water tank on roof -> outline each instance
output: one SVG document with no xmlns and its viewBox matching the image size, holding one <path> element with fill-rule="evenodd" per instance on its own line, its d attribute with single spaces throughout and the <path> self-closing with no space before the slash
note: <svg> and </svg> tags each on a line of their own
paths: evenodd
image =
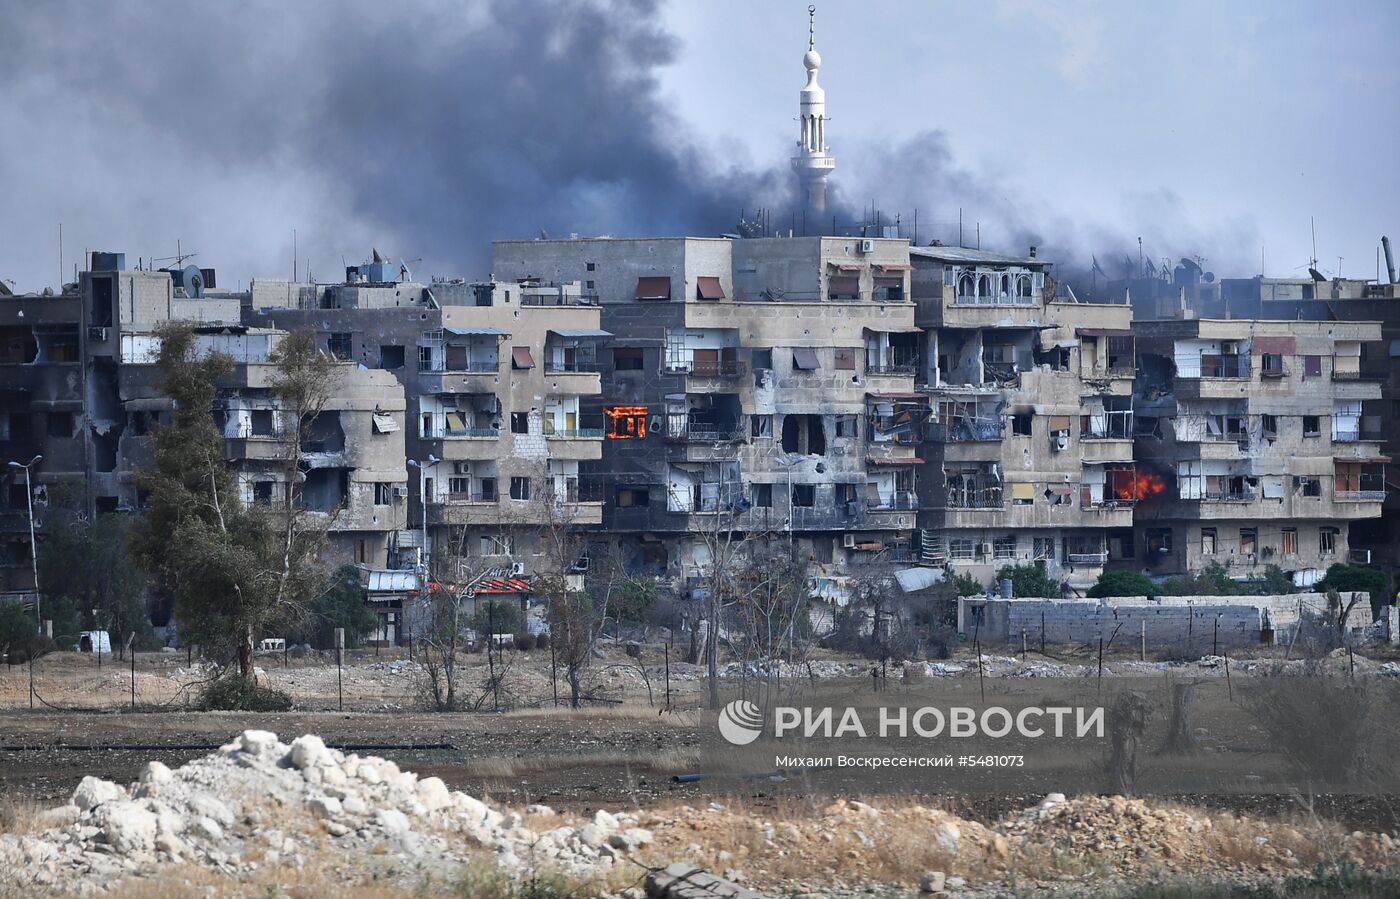
<svg viewBox="0 0 1400 899">
<path fill-rule="evenodd" d="M 120 271 L 125 270 L 125 254 L 121 253 L 93 251 L 91 255 L 91 270 L 95 272 Z"/>
</svg>

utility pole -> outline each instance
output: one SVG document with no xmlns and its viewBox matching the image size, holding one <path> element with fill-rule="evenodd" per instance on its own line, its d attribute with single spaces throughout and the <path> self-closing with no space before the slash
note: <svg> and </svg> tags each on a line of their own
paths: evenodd
<svg viewBox="0 0 1400 899">
<path fill-rule="evenodd" d="M 14 469 L 23 469 L 25 473 L 27 507 L 30 538 L 31 560 L 34 588 L 36 624 L 36 632 L 42 629 L 41 599 L 39 581 L 37 570 L 37 548 L 33 508 L 31 473 L 31 467 L 43 460 L 43 455 L 36 455 L 27 463 L 20 463 L 16 461 L 10 461 L 8 466 Z"/>
</svg>

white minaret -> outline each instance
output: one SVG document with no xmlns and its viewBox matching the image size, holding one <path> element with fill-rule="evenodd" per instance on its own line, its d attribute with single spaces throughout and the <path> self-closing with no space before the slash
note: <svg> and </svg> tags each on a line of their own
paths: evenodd
<svg viewBox="0 0 1400 899">
<path fill-rule="evenodd" d="M 807 73 L 807 82 L 800 94 L 801 137 L 798 143 L 799 153 L 790 160 L 801 186 L 806 210 L 819 220 L 825 212 L 826 181 L 835 165 L 835 158 L 829 154 L 825 139 L 826 112 L 824 91 L 818 83 L 818 73 L 822 60 L 814 45 L 814 22 L 815 6 L 809 6 L 809 49 L 804 56 L 803 63 Z"/>
</svg>

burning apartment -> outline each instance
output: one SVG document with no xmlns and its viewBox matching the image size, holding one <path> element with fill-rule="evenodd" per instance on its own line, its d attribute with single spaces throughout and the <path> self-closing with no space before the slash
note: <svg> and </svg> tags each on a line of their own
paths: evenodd
<svg viewBox="0 0 1400 899">
<path fill-rule="evenodd" d="M 1071 302 L 1055 297 L 1048 262 L 1034 253 L 1018 257 L 959 247 L 911 247 L 917 321 L 923 332 L 918 384 L 932 406 L 921 456 L 920 556 L 925 563 L 950 566 L 986 581 L 1002 566 L 1041 561 L 1076 588 L 1091 585 L 1112 558 L 1131 558 L 1134 505 L 1158 485 L 1134 464 L 1132 392 L 1135 372 L 1131 306 Z"/>
<path fill-rule="evenodd" d="M 927 404 L 912 390 L 918 346 L 909 294 L 908 242 L 893 239 L 815 238 L 501 241 L 494 244 L 494 275 L 505 281 L 530 278 L 557 283 L 579 281 L 601 301 L 602 327 L 612 335 L 601 358 L 602 394 L 590 405 L 602 415 L 605 433 L 601 466 L 610 488 L 603 507 L 606 532 L 635 566 L 683 580 L 698 577 L 710 561 L 708 535 L 720 530 L 770 534 L 802 545 L 819 563 L 837 566 L 863 558 L 907 554 L 916 511 L 915 451 Z"/>
<path fill-rule="evenodd" d="M 1194 571 L 1216 561 L 1238 578 L 1259 575 L 1267 565 L 1276 565 L 1305 585 L 1317 579 L 1331 563 L 1348 561 L 1351 523 L 1379 516 L 1386 491 L 1379 419 L 1365 410 L 1382 395 L 1379 382 L 1362 377 L 1362 347 L 1380 340 L 1379 322 L 1181 319 L 1137 323 L 1139 371 L 1135 399 L 1136 450 L 1142 466 L 1166 479 L 1167 490 L 1143 504 L 1137 546 L 1139 565 L 1157 576 Z"/>
</svg>

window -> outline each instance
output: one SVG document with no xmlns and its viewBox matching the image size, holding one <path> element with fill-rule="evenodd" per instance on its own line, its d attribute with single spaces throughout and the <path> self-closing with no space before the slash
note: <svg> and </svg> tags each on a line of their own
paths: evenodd
<svg viewBox="0 0 1400 899">
<path fill-rule="evenodd" d="M 258 481 L 253 483 L 253 503 L 260 505 L 271 505 L 273 496 L 273 481 Z"/>
<path fill-rule="evenodd" d="M 454 496 L 469 496 L 470 492 L 470 478 L 459 476 L 449 477 L 449 495 Z"/>
<path fill-rule="evenodd" d="M 643 370 L 643 348 L 629 347 L 618 347 L 613 349 L 614 371 L 638 371 Z"/>
<path fill-rule="evenodd" d="M 1294 478 L 1295 489 L 1300 491 L 1304 497 L 1321 497 L 1321 479 L 1317 477 L 1299 476 Z"/>
<path fill-rule="evenodd" d="M 328 351 L 331 356 L 342 361 L 349 361 L 353 354 L 353 341 L 352 334 L 345 332 L 339 332 L 328 335 Z"/>
<path fill-rule="evenodd" d="M 380 345 L 380 369 L 401 369 L 405 367 L 405 347 L 401 345 Z"/>
<path fill-rule="evenodd" d="M 47 417 L 47 433 L 49 437 L 62 438 L 69 438 L 73 437 L 74 417 L 71 412 L 63 411 L 50 411 Z"/>
<path fill-rule="evenodd" d="M 1304 355 L 1304 371 L 1305 377 L 1321 377 L 1321 363 L 1322 357 L 1319 355 Z"/>
<path fill-rule="evenodd" d="M 592 272 L 596 271 L 596 262 L 586 262 L 586 269 L 588 272 Z"/>
<path fill-rule="evenodd" d="M 526 346 L 512 346 L 512 368 L 515 370 L 528 370 L 533 368 L 534 364 L 530 347 Z"/>
<path fill-rule="evenodd" d="M 644 507 L 650 504 L 649 489 L 645 487 L 621 487 L 616 490 L 615 499 L 617 507 L 624 508 Z"/>
<path fill-rule="evenodd" d="M 1268 414 L 1263 414 L 1261 417 L 1261 428 L 1262 436 L 1266 438 L 1276 438 L 1278 433 L 1278 423 L 1276 415 Z"/>
<path fill-rule="evenodd" d="M 585 284 L 585 288 L 591 291 L 596 288 L 596 282 L 593 280 L 586 280 Z"/>
<path fill-rule="evenodd" d="M 752 506 L 759 508 L 771 508 L 773 504 L 772 489 L 772 483 L 752 484 Z"/>
<path fill-rule="evenodd" d="M 793 349 L 793 369 L 800 371 L 810 371 L 819 369 L 820 365 L 814 349 L 809 347 L 797 347 Z"/>
<path fill-rule="evenodd" d="M 1336 546 L 1338 533 L 1338 529 L 1330 527 L 1324 527 L 1319 529 L 1319 551 L 1322 556 L 1332 556 L 1336 554 Z"/>
<path fill-rule="evenodd" d="M 1017 538 L 1013 535 L 1006 536 L 995 538 L 993 542 L 993 558 L 999 560 L 1004 560 L 1015 559 L 1017 552 Z"/>
<path fill-rule="evenodd" d="M 8 435 L 10 440 L 19 441 L 29 439 L 31 431 L 31 414 L 27 412 L 11 412 L 8 416 Z"/>
<path fill-rule="evenodd" d="M 858 422 L 858 416 L 854 415 L 836 415 L 834 421 L 836 438 L 853 438 L 857 437 Z"/>
<path fill-rule="evenodd" d="M 750 416 L 751 428 L 751 435 L 755 438 L 772 438 L 773 415 L 754 415 Z"/>
<path fill-rule="evenodd" d="M 1172 550 L 1172 531 L 1168 528 L 1149 528 L 1146 532 L 1146 548 L 1149 556 L 1160 556 L 1169 555 Z"/>
<path fill-rule="evenodd" d="M 1012 416 L 1013 436 L 1032 436 L 1033 413 L 1018 413 Z"/>
<path fill-rule="evenodd" d="M 1019 482 L 1011 484 L 1011 492 L 1013 505 L 1033 505 L 1035 489 L 1034 484 L 1027 482 Z"/>
<path fill-rule="evenodd" d="M 479 482 L 480 488 L 480 494 L 479 498 L 480 502 L 493 503 L 497 501 L 497 479 L 494 477 L 482 477 Z"/>
<path fill-rule="evenodd" d="M 273 411 L 268 409 L 256 409 L 250 411 L 250 421 L 251 437 L 270 437 L 274 435 L 274 426 Z"/>
<path fill-rule="evenodd" d="M 754 370 L 772 369 L 772 348 L 765 349 L 753 349 L 751 355 L 751 363 Z"/>
<path fill-rule="evenodd" d="M 791 503 L 794 507 L 814 507 L 815 503 L 815 485 L 805 484 L 797 484 L 792 486 Z"/>
<path fill-rule="evenodd" d="M 364 539 L 358 539 L 356 542 L 356 562 L 359 564 L 367 564 L 370 562 L 369 555 L 369 541 Z"/>
<path fill-rule="evenodd" d="M 529 412 L 512 412 L 510 415 L 510 423 L 511 433 L 516 434 L 529 434 Z"/>
<path fill-rule="evenodd" d="M 376 482 L 374 485 L 374 505 L 392 505 L 393 497 L 392 485 L 387 482 Z"/>
<path fill-rule="evenodd" d="M 645 438 L 647 434 L 647 426 L 648 406 L 616 406 L 604 408 L 607 439 L 638 439 Z"/>
<path fill-rule="evenodd" d="M 419 368 L 422 371 L 428 371 L 433 369 L 433 347 L 429 346 L 418 346 Z"/>
<path fill-rule="evenodd" d="M 1275 378 L 1284 376 L 1284 364 L 1282 355 L 1274 353 L 1264 353 L 1261 359 L 1261 375 L 1264 377 L 1273 377 Z"/>
<path fill-rule="evenodd" d="M 1314 415 L 1306 415 L 1302 417 L 1303 431 L 1305 437 L 1315 437 L 1320 436 L 1321 431 L 1320 426 L 1320 416 Z"/>
<path fill-rule="evenodd" d="M 845 483 L 835 485 L 835 498 L 837 503 L 841 504 L 853 502 L 857 501 L 857 485 L 849 483 Z"/>
<path fill-rule="evenodd" d="M 481 551 L 483 555 L 513 555 L 515 551 L 515 541 L 512 535 L 504 533 L 486 534 L 481 536 Z"/>
<path fill-rule="evenodd" d="M 1239 548 L 1241 554 L 1252 556 L 1257 553 L 1258 535 L 1257 529 L 1253 528 L 1241 528 L 1239 537 L 1240 541 Z"/>
<path fill-rule="evenodd" d="M 1054 538 L 1050 537 L 1033 537 L 1033 543 L 1032 558 L 1036 560 L 1049 560 L 1054 558 Z"/>
<path fill-rule="evenodd" d="M 836 348 L 834 351 L 834 368 L 837 370 L 848 370 L 853 371 L 856 367 L 856 350 L 853 348 Z"/>
<path fill-rule="evenodd" d="M 969 538 L 950 538 L 949 543 L 949 559 L 967 561 L 976 559 L 976 546 L 975 541 Z"/>
<path fill-rule="evenodd" d="M 1201 531 L 1201 555 L 1215 555 L 1217 552 L 1217 532 L 1215 528 L 1203 528 Z"/>
<path fill-rule="evenodd" d="M 510 482 L 510 497 L 514 500 L 530 500 L 530 478 L 526 476 L 512 476 Z"/>
<path fill-rule="evenodd" d="M 1281 529 L 1281 543 L 1280 550 L 1283 555 L 1288 556 L 1293 556 L 1298 554 L 1298 533 L 1297 528 L 1291 527 Z"/>
</svg>

